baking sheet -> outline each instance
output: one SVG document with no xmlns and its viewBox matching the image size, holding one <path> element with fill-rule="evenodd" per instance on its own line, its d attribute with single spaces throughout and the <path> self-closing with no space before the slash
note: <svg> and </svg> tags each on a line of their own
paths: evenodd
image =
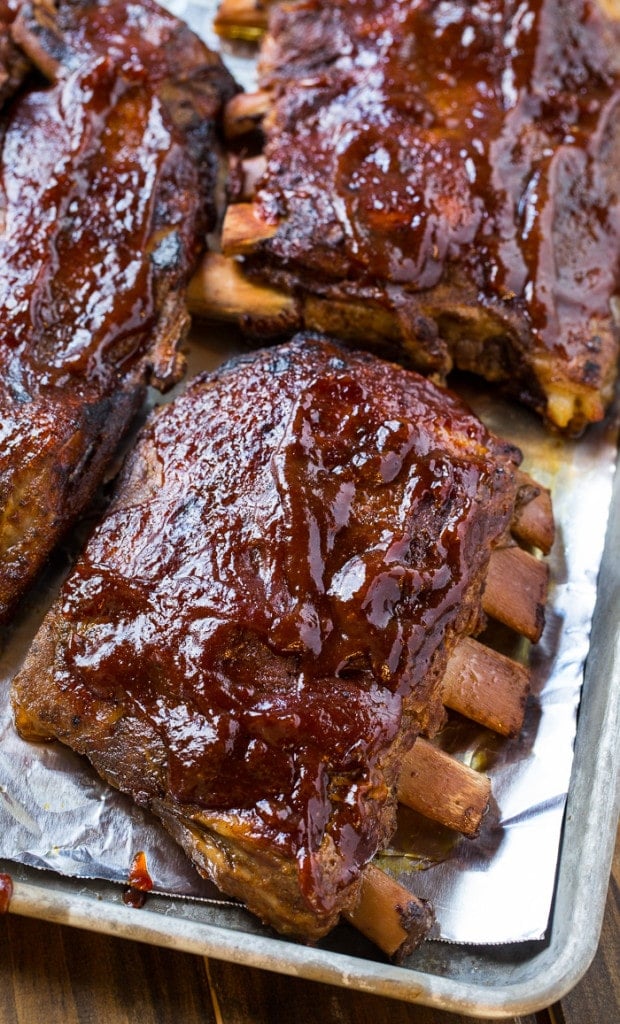
<svg viewBox="0 0 620 1024">
<path fill-rule="evenodd" d="M 620 637 L 617 627 L 620 592 L 620 475 L 617 471 L 608 535 L 599 580 L 599 589 L 578 723 L 575 752 L 560 851 L 551 927 L 546 940 L 495 947 L 468 947 L 439 942 L 423 944 L 402 967 L 382 963 L 371 947 L 363 948 L 360 937 L 343 925 L 332 934 L 328 948 L 309 949 L 271 937 L 254 922 L 236 916 L 234 908 L 195 904 L 154 897 L 139 913 L 123 905 L 117 885 L 101 882 L 84 883 L 0 860 L 0 870 L 10 871 L 16 886 L 11 908 L 14 912 L 218 958 L 465 1014 L 499 1019 L 530 1013 L 555 1002 L 573 987 L 588 967 L 598 944 L 618 817 L 618 765 L 620 757 Z"/>
<path fill-rule="evenodd" d="M 453 844 L 445 857 L 422 838 L 419 850 L 392 848 L 385 864 L 417 892 L 433 896 L 444 938 L 469 944 L 461 949 L 435 942 L 417 953 L 406 968 L 390 968 L 345 927 L 315 952 L 273 938 L 247 915 L 200 882 L 172 842 L 140 812 L 130 809 L 121 795 L 105 793 L 73 754 L 61 769 L 52 750 L 15 754 L 15 737 L 6 714 L 0 727 L 0 855 L 12 857 L 8 869 L 17 882 L 12 910 L 89 926 L 93 898 L 98 903 L 97 928 L 293 973 L 473 1013 L 503 1013 L 534 998 L 548 1001 L 553 986 L 575 978 L 594 950 L 609 869 L 617 806 L 613 781 L 617 776 L 617 742 L 608 725 L 618 715 L 612 684 L 617 681 L 618 589 L 614 578 L 609 585 L 617 600 L 606 604 L 596 648 L 590 641 L 590 627 L 612 487 L 618 431 L 616 415 L 575 444 L 547 435 L 531 415 L 465 386 L 468 397 L 493 427 L 525 448 L 528 469 L 552 486 L 561 530 L 551 558 L 553 583 L 548 626 L 534 661 L 536 699 L 531 703 L 526 730 L 507 757 L 488 735 L 471 740 L 460 756 L 490 762 L 498 808 L 478 844 Z M 138 914 L 121 906 L 119 892 L 102 881 L 89 884 L 46 874 L 39 878 L 17 862 L 88 877 L 99 874 L 102 853 L 108 880 L 124 881 L 135 849 L 148 848 L 149 870 L 161 888 L 201 897 L 199 903 L 155 898 Z M 58 581 L 52 574 L 7 640 L 2 657 L 2 694 Z M 581 722 L 593 720 L 581 755 L 575 761 L 559 868 L 557 856 L 570 772 L 577 710 L 586 656 L 590 665 L 608 664 L 605 676 L 595 675 L 581 709 Z M 199 3 L 168 3 L 210 41 L 211 2 Z M 560 903 L 560 893 L 572 896 L 584 883 L 584 862 L 589 859 L 587 901 L 592 909 L 593 892 L 600 897 L 575 935 L 575 905 Z M 236 342 L 210 336 L 194 345 L 194 365 L 216 364 Z M 138 831 L 108 828 L 108 812 L 116 819 L 139 817 Z M 224 57 L 237 77 L 252 86 L 247 59 L 237 61 Z M 592 746 L 603 751 L 607 774 L 603 785 L 598 765 L 588 760 Z M 528 802 L 515 797 L 514 776 L 527 780 Z M 31 788 L 42 761 L 50 783 Z M 556 880 L 557 888 L 552 930 L 545 933 Z M 94 814 L 72 831 L 86 804 Z M 21 850 L 7 846 L 8 834 L 20 836 Z M 17 782 L 31 793 L 26 801 L 15 796 Z M 53 841 L 47 824 L 43 827 L 38 812 L 54 821 Z M 507 943 L 499 954 L 485 952 L 490 943 Z M 510 995 L 496 1003 L 510 976 Z M 485 981 L 483 987 L 471 984 L 472 971 Z M 611 548 L 617 562 L 617 528 Z M 535 919 L 521 910 L 536 906 Z M 471 950 L 471 943 L 485 943 L 484 949 Z"/>
</svg>

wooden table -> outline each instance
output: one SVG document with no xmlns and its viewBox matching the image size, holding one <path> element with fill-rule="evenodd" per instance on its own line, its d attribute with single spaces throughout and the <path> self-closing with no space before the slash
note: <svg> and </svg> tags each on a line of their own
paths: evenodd
<svg viewBox="0 0 620 1024">
<path fill-rule="evenodd" d="M 20 917 L 9 913 L 0 919 L 0 1024 L 239 1024 L 270 1024 L 274 1022 L 301 1024 L 466 1024 L 471 1018 L 275 974 Z M 620 836 L 619 832 L 599 951 L 584 979 L 558 1004 L 519 1020 L 517 1024 L 620 1024 L 620 920 L 618 895 L 620 883 Z"/>
</svg>

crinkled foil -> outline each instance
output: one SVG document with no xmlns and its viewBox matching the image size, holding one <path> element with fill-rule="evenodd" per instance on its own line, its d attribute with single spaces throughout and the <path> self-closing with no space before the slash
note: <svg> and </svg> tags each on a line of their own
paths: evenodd
<svg viewBox="0 0 620 1024">
<path fill-rule="evenodd" d="M 565 804 L 570 778 L 577 715 L 615 470 L 619 419 L 613 415 L 575 442 L 548 433 L 532 414 L 463 383 L 455 385 L 492 429 L 521 447 L 527 472 L 552 489 L 558 534 L 550 558 L 551 586 L 546 625 L 541 642 L 529 651 L 523 642 L 508 650 L 506 634 L 488 638 L 514 656 L 528 660 L 533 673 L 533 690 L 521 736 L 510 742 L 455 718 L 449 721 L 440 739 L 447 750 L 492 777 L 493 802 L 477 840 L 458 839 L 446 829 L 430 826 L 413 813 L 403 812 L 391 846 L 381 857 L 381 864 L 417 894 L 433 902 L 437 918 L 436 937 L 467 944 L 505 943 L 542 938 L 548 925 Z M 214 887 L 200 879 L 187 858 L 155 820 L 97 779 L 86 762 L 58 745 L 26 744 L 15 733 L 9 707 L 10 680 L 19 666 L 71 559 L 66 551 L 24 605 L 15 625 L 3 634 L 0 661 L 0 857 L 72 876 L 126 882 L 135 853 L 144 850 L 155 889 L 175 896 L 220 899 Z M 221 332 L 215 337 L 197 329 L 190 353 L 190 371 L 215 366 L 235 350 L 236 342 Z M 168 5 L 212 45 L 218 45 L 211 28 L 214 0 L 198 3 L 169 0 Z M 253 87 L 253 61 L 224 51 L 224 59 L 242 85 Z"/>
</svg>

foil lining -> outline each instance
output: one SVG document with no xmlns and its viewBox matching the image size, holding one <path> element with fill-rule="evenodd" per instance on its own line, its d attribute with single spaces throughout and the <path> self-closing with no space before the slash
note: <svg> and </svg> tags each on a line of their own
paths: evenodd
<svg viewBox="0 0 620 1024">
<path fill-rule="evenodd" d="M 577 716 L 615 470 L 619 429 L 617 413 L 574 442 L 548 433 L 532 414 L 461 381 L 455 385 L 492 430 L 521 447 L 526 471 L 552 490 L 557 528 L 556 542 L 550 557 L 551 585 L 546 627 L 540 643 L 529 650 L 523 642 L 506 649 L 508 638 L 500 633 L 488 639 L 512 655 L 530 661 L 534 685 L 521 735 L 510 742 L 453 717 L 440 737 L 445 748 L 465 762 L 490 774 L 494 799 L 478 840 L 457 839 L 445 829 L 430 826 L 413 813 L 403 812 L 393 842 L 380 858 L 382 864 L 412 891 L 432 901 L 438 920 L 435 937 L 458 943 L 496 944 L 544 938 L 549 921 L 565 803 L 570 780 Z M 135 853 L 144 851 L 155 890 L 178 896 L 224 902 L 213 886 L 200 878 L 184 854 L 154 819 L 100 781 L 83 760 L 59 745 L 24 744 L 15 733 L 9 706 L 10 681 L 22 661 L 44 613 L 56 593 L 73 553 L 70 545 L 25 603 L 17 622 L 2 634 L 0 656 L 0 857 L 70 876 L 126 883 Z M 207 337 L 196 331 L 190 354 L 190 373 L 213 367 L 238 349 L 238 341 L 221 333 Z M 167 6 L 187 21 L 211 46 L 219 45 L 211 29 L 214 0 L 168 0 Z M 254 63 L 249 57 L 224 51 L 223 58 L 241 85 L 254 87 Z"/>
</svg>

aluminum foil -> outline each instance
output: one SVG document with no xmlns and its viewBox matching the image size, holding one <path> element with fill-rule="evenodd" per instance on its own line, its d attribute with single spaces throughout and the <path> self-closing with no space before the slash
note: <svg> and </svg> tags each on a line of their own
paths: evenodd
<svg viewBox="0 0 620 1024">
<path fill-rule="evenodd" d="M 402 824 L 384 865 L 409 874 L 412 890 L 434 902 L 443 939 L 472 944 L 501 943 L 544 938 L 551 906 L 563 816 L 572 765 L 577 716 L 613 486 L 618 440 L 618 418 L 615 414 L 577 441 L 569 441 L 547 432 L 530 414 L 484 394 L 466 390 L 464 395 L 491 429 L 521 446 L 527 471 L 552 489 L 557 535 L 549 560 L 551 579 L 545 629 L 539 644 L 519 653 L 529 662 L 534 684 L 521 735 L 508 742 L 483 729 L 447 727 L 443 740 L 453 754 L 487 772 L 492 780 L 493 804 L 477 840 L 461 840 L 450 848 L 425 834 L 411 853 Z M 422 852 L 421 869 L 414 880 L 410 869 Z"/>
<path fill-rule="evenodd" d="M 577 716 L 615 470 L 619 429 L 616 413 L 575 442 L 548 433 L 531 413 L 464 383 L 454 384 L 493 430 L 522 447 L 525 470 L 552 490 L 558 535 L 550 557 L 551 585 L 546 627 L 540 643 L 530 650 L 523 642 L 506 652 L 530 662 L 534 687 L 521 736 L 510 742 L 454 718 L 439 739 L 455 756 L 490 774 L 494 801 L 477 840 L 457 839 L 447 830 L 431 826 L 412 813 L 402 812 L 396 835 L 380 862 L 414 892 L 432 901 L 438 920 L 435 937 L 466 944 L 508 943 L 542 938 L 548 926 L 565 803 L 570 779 Z M 120 794 L 103 785 L 83 760 L 56 744 L 38 745 L 21 742 L 14 729 L 9 706 L 10 680 L 21 663 L 41 619 L 57 590 L 80 540 L 79 531 L 25 604 L 15 625 L 2 635 L 0 658 L 0 857 L 72 876 L 126 882 L 135 853 L 144 850 L 155 889 L 172 895 L 223 902 L 214 888 L 199 877 L 183 853 L 155 821 Z M 221 332 L 217 335 L 196 329 L 190 352 L 190 373 L 211 368 L 238 349 L 238 340 Z M 214 0 L 169 0 L 167 7 L 186 19 L 210 45 L 218 45 L 211 29 Z M 224 51 L 224 59 L 239 82 L 252 89 L 255 63 L 246 56 Z M 506 649 L 507 637 L 500 633 L 489 640 Z"/>
</svg>

